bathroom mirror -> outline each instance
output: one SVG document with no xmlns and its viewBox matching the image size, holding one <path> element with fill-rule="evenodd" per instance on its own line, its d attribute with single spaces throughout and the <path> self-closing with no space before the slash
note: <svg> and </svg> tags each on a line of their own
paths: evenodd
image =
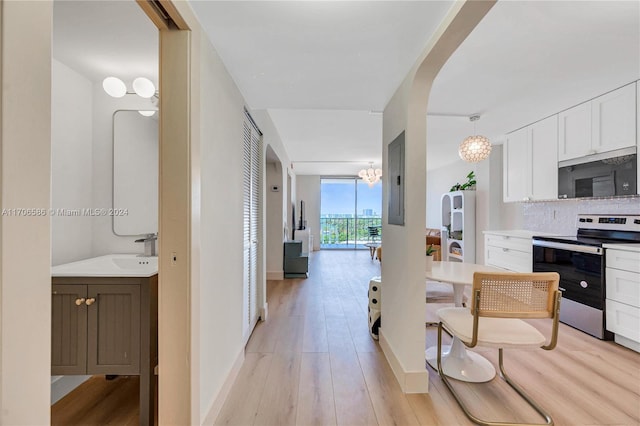
<svg viewBox="0 0 640 426">
<path fill-rule="evenodd" d="M 137 110 L 118 110 L 113 115 L 113 212 L 113 231 L 116 235 L 123 236 L 158 233 L 158 128 L 157 113 L 151 117 L 142 116 Z"/>
</svg>

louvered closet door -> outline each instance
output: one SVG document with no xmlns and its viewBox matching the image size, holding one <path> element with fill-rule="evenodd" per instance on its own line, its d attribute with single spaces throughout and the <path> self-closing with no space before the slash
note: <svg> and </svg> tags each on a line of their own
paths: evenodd
<svg viewBox="0 0 640 426">
<path fill-rule="evenodd" d="M 259 132 L 249 119 L 245 118 L 243 125 L 243 152 L 244 156 L 243 173 L 243 183 L 244 247 L 243 258 L 244 262 L 243 275 L 243 335 L 247 341 L 258 317 L 257 289 L 258 257 L 258 246 L 260 223 L 261 166 L 261 136 Z"/>
</svg>

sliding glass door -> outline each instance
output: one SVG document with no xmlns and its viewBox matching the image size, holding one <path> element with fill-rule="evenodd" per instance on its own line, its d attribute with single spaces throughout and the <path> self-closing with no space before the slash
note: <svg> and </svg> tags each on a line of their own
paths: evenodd
<svg viewBox="0 0 640 426">
<path fill-rule="evenodd" d="M 321 178 L 321 249 L 354 249 L 365 248 L 364 243 L 381 240 L 379 235 L 381 226 L 382 187 L 380 183 L 370 187 L 360 179 L 355 177 L 345 178 Z"/>
</svg>

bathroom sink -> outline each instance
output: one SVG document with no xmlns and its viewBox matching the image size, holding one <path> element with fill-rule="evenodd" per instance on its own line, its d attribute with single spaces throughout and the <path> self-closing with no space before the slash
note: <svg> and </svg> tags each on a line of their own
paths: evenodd
<svg viewBox="0 0 640 426">
<path fill-rule="evenodd" d="M 113 257 L 112 262 L 119 268 L 126 270 L 146 270 L 150 268 L 157 270 L 158 264 L 158 258 L 154 256 L 155 257 L 149 257 L 137 256 L 135 257 Z"/>
<path fill-rule="evenodd" d="M 158 273 L 158 257 L 146 257 L 133 254 L 111 254 L 109 255 L 101 256 L 64 264 L 52 267 L 51 274 L 54 277 L 149 277 Z"/>
</svg>

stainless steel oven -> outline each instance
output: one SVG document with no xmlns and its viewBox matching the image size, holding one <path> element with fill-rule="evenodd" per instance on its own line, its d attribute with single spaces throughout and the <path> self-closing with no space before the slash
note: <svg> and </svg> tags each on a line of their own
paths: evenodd
<svg viewBox="0 0 640 426">
<path fill-rule="evenodd" d="M 606 249 L 602 247 L 604 243 L 640 242 L 640 215 L 578 215 L 578 228 L 577 236 L 533 236 L 533 272 L 555 271 L 560 274 L 560 289 L 563 295 L 560 312 L 560 321 L 601 339 L 609 340 L 613 338 L 612 333 L 606 330 L 605 300 L 606 296 L 606 276 L 605 272 L 606 262 Z"/>
</svg>

